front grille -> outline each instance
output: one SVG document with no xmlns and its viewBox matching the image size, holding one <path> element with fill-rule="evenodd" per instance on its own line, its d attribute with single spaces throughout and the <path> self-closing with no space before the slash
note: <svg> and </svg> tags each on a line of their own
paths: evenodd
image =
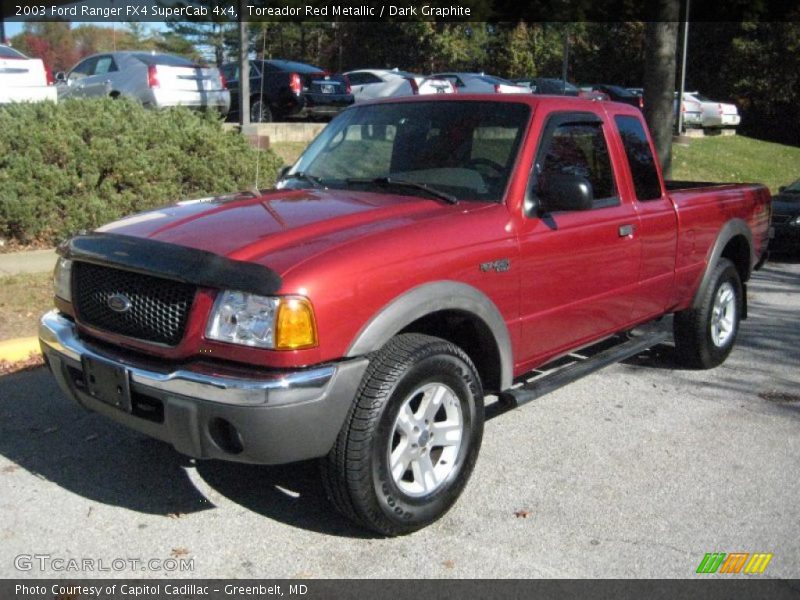
<svg viewBox="0 0 800 600">
<path fill-rule="evenodd" d="M 95 328 L 151 342 L 173 346 L 177 345 L 182 339 L 195 293 L 195 286 L 161 278 L 77 261 L 73 266 L 73 294 L 78 322 Z M 126 310 L 119 312 L 112 309 L 108 302 L 111 297 L 115 297 L 111 304 L 116 304 L 118 309 L 128 306 Z"/>
</svg>

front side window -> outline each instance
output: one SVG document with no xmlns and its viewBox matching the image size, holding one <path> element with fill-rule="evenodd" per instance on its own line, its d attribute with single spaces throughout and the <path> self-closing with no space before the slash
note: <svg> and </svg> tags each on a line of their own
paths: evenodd
<svg viewBox="0 0 800 600">
<path fill-rule="evenodd" d="M 327 187 L 377 190 L 386 185 L 385 178 L 423 184 L 461 200 L 479 200 L 496 202 L 502 199 L 530 114 L 528 105 L 508 102 L 466 102 L 430 101 L 363 106 L 350 109 L 338 116 L 310 146 L 288 174 L 286 186 L 306 186 L 310 175 L 315 184 Z M 292 174 L 297 174 L 296 182 L 292 182 Z"/>
<path fill-rule="evenodd" d="M 91 75 L 94 73 L 94 69 L 98 59 L 97 57 L 91 57 L 78 64 L 69 74 L 69 78 L 75 80 L 83 78 Z"/>
<path fill-rule="evenodd" d="M 595 208 L 619 204 L 608 150 L 601 123 L 565 123 L 555 127 L 549 137 L 544 140 L 544 146 L 538 155 L 536 167 L 537 179 L 542 180 L 552 173 L 573 175 L 585 178 L 592 186 Z"/>
</svg>

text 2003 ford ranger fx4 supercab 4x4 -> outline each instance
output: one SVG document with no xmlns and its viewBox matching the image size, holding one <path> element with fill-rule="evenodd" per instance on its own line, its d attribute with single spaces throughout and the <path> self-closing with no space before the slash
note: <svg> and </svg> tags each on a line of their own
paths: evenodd
<svg viewBox="0 0 800 600">
<path fill-rule="evenodd" d="M 689 367 L 710 368 L 722 363 L 731 350 L 747 306 L 745 283 L 766 253 L 770 196 L 760 185 L 663 183 L 641 112 L 625 105 L 558 97 L 492 96 L 412 98 L 355 106 L 332 121 L 273 190 L 186 202 L 123 219 L 63 244 L 55 275 L 56 310 L 42 317 L 40 339 L 49 366 L 65 393 L 83 406 L 163 441 L 193 457 L 273 464 L 320 458 L 323 481 L 334 506 L 357 523 L 389 536 L 414 531 L 442 516 L 461 493 L 475 464 L 482 438 L 485 393 L 519 404 L 590 371 L 664 340 L 665 333 L 623 334 L 671 313 L 677 353 Z M 611 339 L 620 341 L 589 358 L 527 383 L 526 373 L 579 348 Z"/>
</svg>

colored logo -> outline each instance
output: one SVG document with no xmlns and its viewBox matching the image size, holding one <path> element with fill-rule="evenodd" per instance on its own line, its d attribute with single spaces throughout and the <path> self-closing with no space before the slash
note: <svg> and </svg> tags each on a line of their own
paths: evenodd
<svg viewBox="0 0 800 600">
<path fill-rule="evenodd" d="M 763 573 L 773 556 L 773 553 L 706 553 L 703 559 L 697 568 L 696 573 L 707 574 L 721 573 L 730 574 L 759 574 Z"/>
</svg>

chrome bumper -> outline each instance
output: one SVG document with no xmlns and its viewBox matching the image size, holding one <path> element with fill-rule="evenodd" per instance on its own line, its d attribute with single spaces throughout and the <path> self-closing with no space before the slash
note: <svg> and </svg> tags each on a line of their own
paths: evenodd
<svg viewBox="0 0 800 600">
<path fill-rule="evenodd" d="M 63 391 L 80 405 L 154 437 L 171 443 L 180 451 L 188 455 L 267 464 L 291 462 L 325 455 L 334 443 L 367 365 L 367 359 L 349 360 L 305 370 L 286 372 L 265 372 L 256 379 L 203 373 L 191 370 L 158 371 L 91 347 L 78 337 L 75 324 L 54 310 L 42 317 L 39 330 L 40 344 L 49 366 Z M 136 413 L 136 403 L 131 413 L 92 397 L 81 383 L 84 358 L 99 360 L 124 370 L 127 375 L 132 397 L 142 398 L 158 407 L 157 414 L 164 415 L 159 422 Z M 221 421 L 238 436 L 242 449 L 234 453 L 213 434 Z"/>
</svg>

